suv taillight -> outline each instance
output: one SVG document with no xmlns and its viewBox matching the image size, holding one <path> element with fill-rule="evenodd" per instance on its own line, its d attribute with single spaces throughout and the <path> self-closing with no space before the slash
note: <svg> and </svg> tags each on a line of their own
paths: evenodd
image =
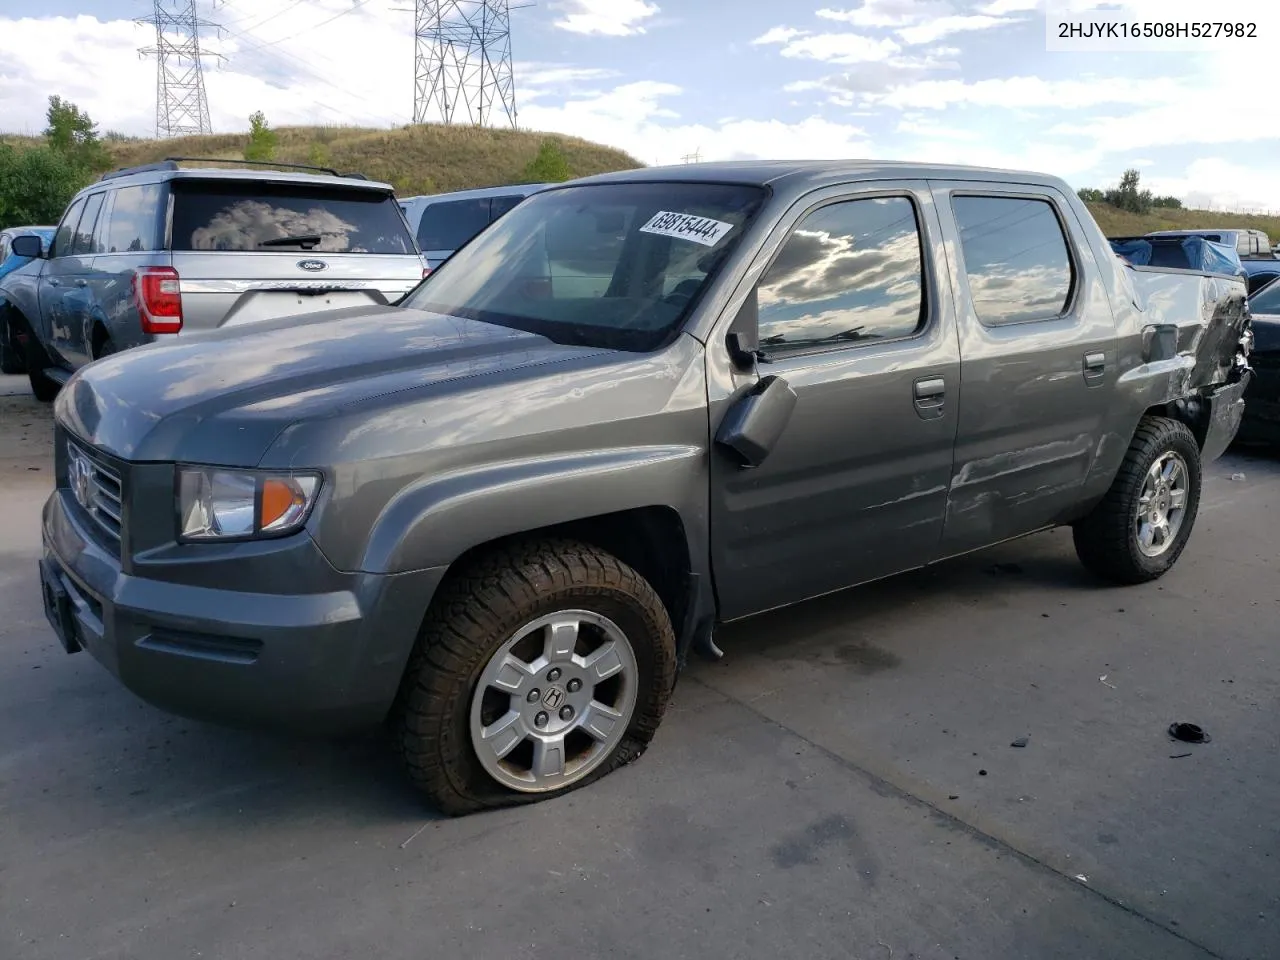
<svg viewBox="0 0 1280 960">
<path fill-rule="evenodd" d="M 135 270 L 132 282 L 134 299 L 137 306 L 143 332 L 147 334 L 174 334 L 181 330 L 183 323 L 179 273 L 171 267 L 143 267 Z"/>
</svg>

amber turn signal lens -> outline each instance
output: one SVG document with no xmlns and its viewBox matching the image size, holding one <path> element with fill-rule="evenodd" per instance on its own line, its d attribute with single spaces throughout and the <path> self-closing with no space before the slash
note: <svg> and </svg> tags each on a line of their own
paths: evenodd
<svg viewBox="0 0 1280 960">
<path fill-rule="evenodd" d="M 261 499 L 259 529 L 269 530 L 279 523 L 304 510 L 307 504 L 307 495 L 293 478 L 268 478 L 263 481 Z"/>
</svg>

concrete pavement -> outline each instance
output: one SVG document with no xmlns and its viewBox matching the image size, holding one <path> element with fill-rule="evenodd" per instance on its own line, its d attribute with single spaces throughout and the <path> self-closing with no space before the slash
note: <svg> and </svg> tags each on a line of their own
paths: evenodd
<svg viewBox="0 0 1280 960">
<path fill-rule="evenodd" d="M 639 762 L 564 800 L 457 820 L 440 820 L 418 802 L 377 736 L 335 743 L 290 740 L 215 728 L 167 716 L 139 702 L 87 656 L 62 654 L 42 617 L 36 574 L 39 508 L 50 485 L 47 410 L 0 377 L 0 959 L 9 960 L 228 958 L 612 957 L 999 958 L 1261 958 L 1280 955 L 1280 665 L 1277 644 L 1280 460 L 1233 455 L 1211 466 L 1197 532 L 1177 568 L 1159 584 L 1122 590 L 1097 587 L 1075 564 L 1068 533 L 1052 533 L 723 629 L 724 662 L 693 664 L 651 749 Z M 1214 737 L 1207 745 L 1172 744 L 1164 731 L 1172 720 L 1200 722 Z"/>
</svg>

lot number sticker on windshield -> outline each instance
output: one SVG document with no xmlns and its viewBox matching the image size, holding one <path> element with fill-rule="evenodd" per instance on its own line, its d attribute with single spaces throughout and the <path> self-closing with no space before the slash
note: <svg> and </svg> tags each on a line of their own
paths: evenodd
<svg viewBox="0 0 1280 960">
<path fill-rule="evenodd" d="M 664 211 L 660 211 L 640 228 L 640 232 L 672 237 L 688 240 L 707 246 L 713 246 L 733 228 L 733 224 L 722 222 L 714 219 Z"/>
</svg>

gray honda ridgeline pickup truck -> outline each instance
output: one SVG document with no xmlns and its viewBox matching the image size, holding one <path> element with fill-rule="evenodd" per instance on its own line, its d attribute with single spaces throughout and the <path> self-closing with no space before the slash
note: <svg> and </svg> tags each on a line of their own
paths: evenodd
<svg viewBox="0 0 1280 960">
<path fill-rule="evenodd" d="M 1242 280 L 1190 271 L 1133 268 L 1119 261 L 1075 193 L 1056 177 L 908 163 L 755 163 L 635 170 L 540 191 L 466 245 L 397 306 L 367 306 L 207 333 L 111 356 L 80 369 L 56 399 L 56 488 L 44 508 L 42 578 L 48 618 L 68 652 L 86 649 L 140 697 L 176 713 L 217 721 L 328 730 L 387 721 L 414 781 L 438 808 L 452 814 L 562 794 L 637 758 L 656 731 L 688 650 L 717 656 L 713 626 L 1059 525 L 1071 525 L 1080 560 L 1103 579 L 1132 585 L 1162 576 L 1186 547 L 1198 511 L 1203 463 L 1221 455 L 1240 423 L 1251 333 Z"/>
</svg>

